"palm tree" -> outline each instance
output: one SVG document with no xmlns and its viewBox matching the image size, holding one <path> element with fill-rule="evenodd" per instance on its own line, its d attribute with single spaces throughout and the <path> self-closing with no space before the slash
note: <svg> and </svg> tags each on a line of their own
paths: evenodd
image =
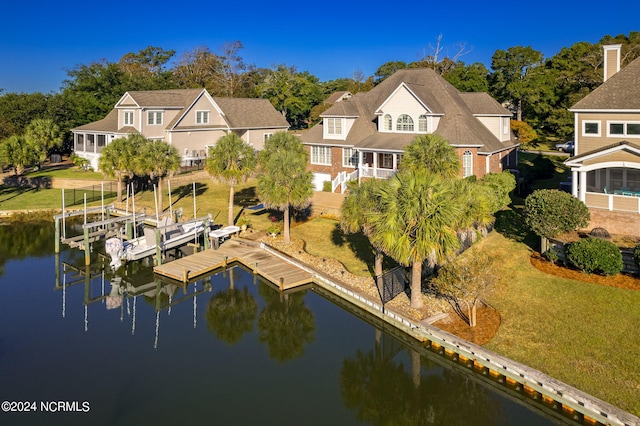
<svg viewBox="0 0 640 426">
<path fill-rule="evenodd" d="M 38 154 L 38 159 L 40 163 L 44 162 L 50 149 L 56 147 L 60 147 L 62 144 L 62 137 L 58 126 L 54 123 L 52 119 L 33 119 L 27 126 L 25 130 L 25 137 L 28 143 L 30 143 Z"/>
<path fill-rule="evenodd" d="M 38 156 L 33 147 L 33 145 L 27 142 L 24 136 L 20 135 L 13 135 L 1 142 L 0 145 L 0 162 L 6 165 L 10 165 L 13 167 L 15 175 L 21 175 L 24 171 L 25 167 L 37 161 Z"/>
<path fill-rule="evenodd" d="M 344 200 L 341 208 L 342 216 L 340 224 L 342 231 L 348 233 L 353 233 L 361 231 L 371 240 L 371 225 L 367 220 L 367 213 L 380 210 L 379 188 L 382 181 L 373 179 L 374 180 L 366 180 L 359 184 L 355 182 L 350 182 L 348 187 L 347 194 Z M 383 272 L 383 252 L 380 246 L 374 245 L 375 252 L 374 273 L 377 279 L 381 277 Z"/>
<path fill-rule="evenodd" d="M 387 254 L 403 265 L 412 266 L 411 285 L 411 307 L 418 309 L 423 305 L 421 297 L 422 265 L 427 258 L 432 262 L 443 260 L 452 254 L 459 246 L 456 227 L 460 220 L 462 209 L 459 197 L 452 182 L 423 169 L 412 171 L 408 169 L 397 174 L 380 186 L 380 209 L 367 213 L 367 220 L 371 225 L 371 238 L 375 245 L 379 245 Z"/>
<path fill-rule="evenodd" d="M 220 181 L 230 184 L 228 215 L 228 225 L 234 225 L 234 220 L 233 208 L 234 204 L 235 185 L 246 180 L 255 171 L 256 165 L 256 156 L 253 148 L 242 140 L 236 133 L 231 133 L 218 139 L 215 146 L 209 148 L 206 170 L 212 177 Z"/>
<path fill-rule="evenodd" d="M 98 163 L 99 169 L 107 176 L 117 178 L 117 201 L 122 202 L 122 183 L 124 176 L 133 177 L 136 166 L 137 153 L 139 148 L 146 140 L 141 134 L 131 134 L 126 137 L 116 139 L 109 143 L 102 151 Z"/>
<path fill-rule="evenodd" d="M 432 173 L 439 174 L 447 178 L 454 178 L 459 176 L 460 170 L 460 164 L 459 159 L 455 151 L 448 142 L 439 135 L 430 134 L 416 136 L 411 143 L 405 148 L 405 152 L 400 164 L 400 169 L 409 169 L 414 170 L 424 168 Z"/>
<path fill-rule="evenodd" d="M 263 174 L 259 177 L 257 185 L 257 195 L 267 208 L 274 208 L 284 212 L 284 236 L 283 240 L 284 244 L 290 244 L 290 208 L 303 208 L 309 205 L 313 190 L 311 172 L 306 171 L 308 155 L 299 138 L 287 132 L 277 132 L 265 142 L 264 148 L 259 154 L 258 161 L 262 169 Z"/>
<path fill-rule="evenodd" d="M 161 140 L 154 140 L 143 143 L 140 150 L 138 167 L 144 173 L 148 174 L 151 179 L 158 178 L 158 211 L 163 212 L 162 195 L 162 178 L 166 175 L 171 176 L 174 172 L 178 170 L 180 164 L 181 158 L 176 148 L 168 143 Z"/>
</svg>

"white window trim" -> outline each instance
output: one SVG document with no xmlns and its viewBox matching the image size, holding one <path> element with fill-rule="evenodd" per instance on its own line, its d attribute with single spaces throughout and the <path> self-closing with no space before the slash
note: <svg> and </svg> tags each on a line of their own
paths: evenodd
<svg viewBox="0 0 640 426">
<path fill-rule="evenodd" d="M 468 151 L 464 151 L 463 156 L 462 166 L 463 178 L 474 175 L 473 170 L 473 154 L 471 151 L 467 150 Z M 469 166 L 465 165 L 465 159 L 469 159 Z M 467 173 L 467 168 L 469 169 L 469 173 Z"/>
<path fill-rule="evenodd" d="M 134 111 L 132 110 L 127 110 L 123 111 L 123 120 L 124 126 L 133 126 L 134 124 L 135 119 L 134 118 Z M 129 120 L 126 118 L 129 117 L 131 118 L 130 123 Z"/>
<path fill-rule="evenodd" d="M 209 124 L 210 114 L 210 110 L 196 110 L 195 113 L 195 123 L 198 124 Z"/>
<path fill-rule="evenodd" d="M 503 135 L 507 135 L 509 132 L 510 122 L 510 118 L 508 117 L 502 117 L 503 122 L 502 123 L 502 131 Z"/>
<path fill-rule="evenodd" d="M 582 136 L 585 137 L 600 137 L 602 128 L 601 124 L 602 124 L 600 120 L 583 120 L 582 123 Z M 598 126 L 598 132 L 597 134 L 593 133 L 586 133 L 585 128 L 586 130 L 586 124 L 597 124 Z"/>
<path fill-rule="evenodd" d="M 382 129 L 380 129 L 384 132 L 393 132 L 393 126 L 394 122 L 393 117 L 389 114 L 384 114 L 382 117 Z M 387 120 L 388 117 L 388 122 Z"/>
<path fill-rule="evenodd" d="M 418 132 L 421 133 L 429 133 L 429 118 L 430 117 L 425 114 L 421 114 L 418 118 Z M 424 130 L 420 130 L 421 124 L 422 121 L 424 124 Z"/>
<path fill-rule="evenodd" d="M 163 111 L 155 110 L 157 111 L 147 111 L 147 124 L 150 125 L 162 125 L 163 123 Z"/>
<path fill-rule="evenodd" d="M 319 165 L 332 166 L 331 150 L 332 152 L 331 146 L 319 145 L 312 145 L 310 151 L 310 163 L 314 165 Z M 319 151 L 323 151 L 322 153 Z M 327 151 L 328 149 L 328 155 Z"/>
<path fill-rule="evenodd" d="M 395 131 L 401 133 L 415 133 L 415 130 L 416 126 L 415 122 L 410 114 L 401 114 L 396 118 L 395 125 Z M 399 130 L 398 127 L 400 126 L 399 119 L 405 116 L 408 117 L 411 121 L 410 125 L 411 123 L 412 130 Z M 403 123 L 403 126 L 409 124 L 407 123 Z"/>
<path fill-rule="evenodd" d="M 327 118 L 327 134 L 335 136 L 339 136 L 343 134 L 343 123 L 344 125 L 342 118 L 338 118 L 331 117 Z"/>
<path fill-rule="evenodd" d="M 353 148 L 343 148 L 342 151 L 342 166 L 346 168 L 355 168 L 358 162 L 358 156 L 357 151 Z M 346 155 L 347 151 L 350 151 L 352 155 L 348 156 Z M 353 160 L 353 164 L 351 164 L 351 160 Z"/>
<path fill-rule="evenodd" d="M 640 138 L 640 134 L 628 134 L 627 129 L 627 124 L 640 124 L 640 121 L 628 121 L 612 120 L 606 122 L 607 137 L 615 137 L 636 138 Z M 620 134 L 610 134 L 610 124 L 619 124 L 623 125 L 623 132 Z"/>
<path fill-rule="evenodd" d="M 274 133 L 264 133 L 263 136 L 263 142 L 265 142 L 274 135 L 272 134 Z"/>
</svg>

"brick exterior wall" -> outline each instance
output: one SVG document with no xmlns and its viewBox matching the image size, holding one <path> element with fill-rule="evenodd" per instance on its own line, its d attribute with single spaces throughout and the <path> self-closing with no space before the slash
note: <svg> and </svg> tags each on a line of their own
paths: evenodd
<svg viewBox="0 0 640 426">
<path fill-rule="evenodd" d="M 590 230 L 596 227 L 601 227 L 606 229 L 611 234 L 627 235 L 631 236 L 640 237 L 640 214 L 628 212 L 611 211 L 601 209 L 589 208 L 591 219 L 587 229 Z"/>
</svg>

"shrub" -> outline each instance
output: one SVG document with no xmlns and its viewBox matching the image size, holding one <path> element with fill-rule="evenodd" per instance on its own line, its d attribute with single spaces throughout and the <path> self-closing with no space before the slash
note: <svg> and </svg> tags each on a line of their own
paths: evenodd
<svg viewBox="0 0 640 426">
<path fill-rule="evenodd" d="M 622 271 L 623 265 L 622 255 L 618 247 L 612 242 L 595 238 L 588 238 L 569 244 L 567 251 L 567 258 L 570 263 L 587 273 L 597 273 L 603 275 L 615 275 Z"/>
<path fill-rule="evenodd" d="M 584 203 L 571 195 L 563 191 L 542 189 L 535 191 L 526 198 L 524 212 L 525 218 L 525 222 L 538 236 L 552 238 L 563 233 L 587 226 L 590 216 L 588 209 Z"/>
<path fill-rule="evenodd" d="M 638 244 L 634 249 L 633 253 L 633 257 L 637 265 L 638 264 L 640 267 L 640 244 Z"/>
<path fill-rule="evenodd" d="M 330 181 L 324 181 L 323 184 L 323 191 L 326 192 L 332 192 L 332 182 Z"/>
<path fill-rule="evenodd" d="M 508 171 L 504 171 L 501 173 L 489 173 L 483 177 L 480 183 L 491 188 L 496 197 L 492 201 L 492 210 L 494 213 L 509 205 L 511 201 L 509 194 L 516 188 L 516 181 L 514 175 Z"/>
</svg>

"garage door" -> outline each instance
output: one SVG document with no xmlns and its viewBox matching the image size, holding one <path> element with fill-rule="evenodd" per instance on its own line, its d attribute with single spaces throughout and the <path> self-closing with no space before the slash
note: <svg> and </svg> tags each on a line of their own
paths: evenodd
<svg viewBox="0 0 640 426">
<path fill-rule="evenodd" d="M 316 191 L 322 191 L 323 189 L 323 183 L 326 181 L 331 181 L 331 175 L 326 173 L 314 173 L 313 176 L 313 184 Z"/>
</svg>

